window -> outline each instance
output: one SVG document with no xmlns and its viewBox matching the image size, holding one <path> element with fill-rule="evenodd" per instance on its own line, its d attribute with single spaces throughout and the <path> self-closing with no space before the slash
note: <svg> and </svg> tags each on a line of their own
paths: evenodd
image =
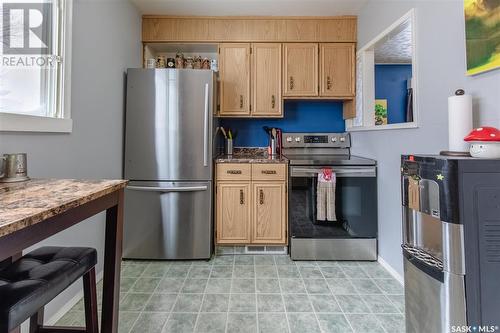
<svg viewBox="0 0 500 333">
<path fill-rule="evenodd" d="M 1 13 L 0 38 L 1 42 L 0 85 L 0 131 L 31 131 L 54 132 L 71 132 L 70 106 L 69 102 L 70 90 L 70 52 L 72 1 L 68 0 L 5 0 L 0 3 Z"/>
<path fill-rule="evenodd" d="M 416 95 L 418 91 L 417 77 L 415 13 L 412 9 L 357 52 L 356 89 L 356 118 L 346 120 L 346 128 L 350 131 L 382 130 L 393 129 L 418 128 L 418 112 Z"/>
</svg>

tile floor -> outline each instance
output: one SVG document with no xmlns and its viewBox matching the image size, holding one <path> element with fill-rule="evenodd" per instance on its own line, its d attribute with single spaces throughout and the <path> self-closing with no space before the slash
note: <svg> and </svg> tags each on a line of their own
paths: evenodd
<svg viewBox="0 0 500 333">
<path fill-rule="evenodd" d="M 223 255 L 208 261 L 178 262 L 160 262 L 124 261 L 122 273 L 119 331 L 123 333 L 136 332 L 236 332 L 303 333 L 326 332 L 342 332 L 385 333 L 404 332 L 404 305 L 403 288 L 390 274 L 377 263 L 369 262 L 318 262 L 312 261 L 294 262 L 284 255 L 277 256 Z M 59 321 L 60 325 L 83 325 L 84 320 L 83 305 L 81 301 Z"/>
</svg>

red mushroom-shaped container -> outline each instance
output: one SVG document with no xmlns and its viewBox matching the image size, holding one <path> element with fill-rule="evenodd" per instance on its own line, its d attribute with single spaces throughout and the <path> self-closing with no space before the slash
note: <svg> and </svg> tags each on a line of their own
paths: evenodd
<svg viewBox="0 0 500 333">
<path fill-rule="evenodd" d="M 470 150 L 471 156 L 479 158 L 500 158 L 500 132 L 497 128 L 491 127 L 479 127 L 481 128 L 474 129 L 469 135 L 464 138 L 464 140 L 471 143 Z"/>
</svg>

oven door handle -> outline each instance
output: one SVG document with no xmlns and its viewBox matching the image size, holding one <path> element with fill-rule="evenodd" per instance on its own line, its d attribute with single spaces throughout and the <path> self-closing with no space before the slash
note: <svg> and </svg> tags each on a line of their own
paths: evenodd
<svg viewBox="0 0 500 333">
<path fill-rule="evenodd" d="M 335 173 L 337 177 L 376 177 L 376 168 L 374 167 L 372 168 L 333 168 L 333 172 Z M 303 168 L 291 167 L 291 177 L 304 177 L 315 176 L 322 172 L 322 169 L 312 168 Z"/>
</svg>

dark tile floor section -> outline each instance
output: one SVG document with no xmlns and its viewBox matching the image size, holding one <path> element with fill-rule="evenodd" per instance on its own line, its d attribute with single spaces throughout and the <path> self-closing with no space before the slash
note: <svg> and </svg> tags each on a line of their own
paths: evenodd
<svg viewBox="0 0 500 333">
<path fill-rule="evenodd" d="M 143 332 L 202 332 L 275 333 L 284 332 L 295 333 L 332 332 L 389 333 L 404 332 L 404 299 L 402 286 L 381 266 L 375 262 L 293 261 L 287 256 L 220 255 L 208 261 L 159 262 L 123 261 L 122 273 L 119 329 L 120 333 Z M 80 326 L 84 323 L 83 300 L 59 320 L 58 325 Z"/>
</svg>

